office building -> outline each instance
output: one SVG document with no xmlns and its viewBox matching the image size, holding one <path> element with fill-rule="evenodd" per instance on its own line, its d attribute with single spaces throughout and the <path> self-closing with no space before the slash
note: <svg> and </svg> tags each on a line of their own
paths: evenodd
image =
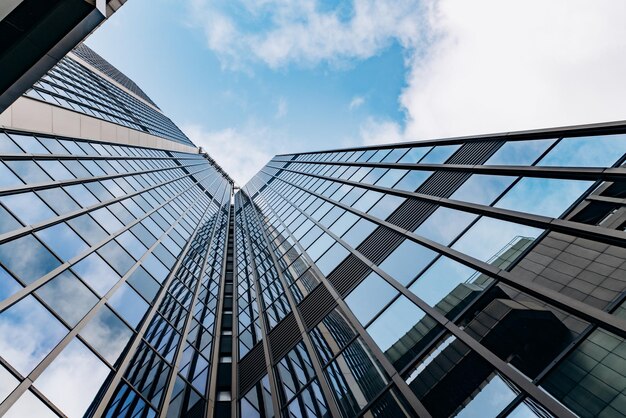
<svg viewBox="0 0 626 418">
<path fill-rule="evenodd" d="M 417 417 L 626 417 L 626 169 L 626 123 L 447 139 L 275 156 L 240 190 L 212 158 L 194 145 L 139 87 L 83 44 L 58 63 L 0 117 L 0 414 L 9 417 Z"/>
<path fill-rule="evenodd" d="M 126 0 L 3 0 L 0 5 L 0 114 L 90 33 L 124 4 Z"/>
</svg>

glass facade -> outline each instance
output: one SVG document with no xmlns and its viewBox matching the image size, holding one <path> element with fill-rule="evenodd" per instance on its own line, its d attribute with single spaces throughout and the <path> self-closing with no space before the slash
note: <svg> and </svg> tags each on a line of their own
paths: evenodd
<svg viewBox="0 0 626 418">
<path fill-rule="evenodd" d="M 626 124 L 459 139 L 441 140 L 276 156 L 240 189 L 208 155 L 156 148 L 0 128 L 0 416 L 15 417 L 402 417 L 626 417 Z M 27 96 L 139 131 L 193 145 L 134 83 L 86 47 L 79 47 L 32 87 Z"/>
</svg>

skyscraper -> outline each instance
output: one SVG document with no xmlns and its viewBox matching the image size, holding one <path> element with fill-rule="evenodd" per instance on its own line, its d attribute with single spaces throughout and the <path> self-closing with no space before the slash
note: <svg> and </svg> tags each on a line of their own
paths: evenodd
<svg viewBox="0 0 626 418">
<path fill-rule="evenodd" d="M 240 191 L 217 163 L 193 144 L 138 86 L 84 45 L 77 46 L 0 117 L 0 414 L 10 417 L 102 416 L 109 417 L 449 417 L 626 417 L 626 170 L 626 124 L 622 123 L 416 142 L 276 156 Z"/>
<path fill-rule="evenodd" d="M 100 24 L 114 13 L 127 0 L 3 0 L 0 5 L 0 113 L 2 112 Z"/>
</svg>

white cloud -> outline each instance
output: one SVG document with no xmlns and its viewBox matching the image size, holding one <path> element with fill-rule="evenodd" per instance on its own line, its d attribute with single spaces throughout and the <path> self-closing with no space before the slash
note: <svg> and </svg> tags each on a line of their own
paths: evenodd
<svg viewBox="0 0 626 418">
<path fill-rule="evenodd" d="M 288 107 L 287 101 L 285 98 L 281 97 L 278 101 L 277 109 L 275 117 L 278 119 L 280 119 L 287 115 Z"/>
<path fill-rule="evenodd" d="M 626 72 L 626 25 L 622 24 L 626 11 L 626 2 L 615 0 L 585 1 L 581 0 L 529 1 L 488 1 L 439 0 L 430 2 L 428 16 L 432 43 L 425 57 L 415 56 L 410 65 L 406 88 L 400 98 L 407 115 L 405 136 L 409 139 L 422 139 L 436 137 L 485 133 L 618 120 L 626 118 L 626 83 L 623 76 Z"/>
<path fill-rule="evenodd" d="M 374 145 L 388 143 L 392 143 L 401 141 L 403 137 L 403 133 L 400 125 L 390 120 L 381 120 L 372 118 L 368 118 L 361 126 L 359 134 L 364 145 Z"/>
<path fill-rule="evenodd" d="M 353 110 L 360 107 L 361 106 L 365 103 L 365 98 L 361 96 L 355 96 L 351 101 L 349 104 L 349 109 L 352 110 Z"/>
<path fill-rule="evenodd" d="M 231 128 L 215 131 L 210 131 L 199 125 L 194 124 L 183 126 L 182 129 L 185 133 L 195 144 L 204 148 L 211 156 L 233 179 L 237 183 L 242 187 L 251 178 L 276 154 L 286 152 L 289 148 L 281 134 L 272 131 L 268 128 L 251 123 L 240 129 Z"/>
<path fill-rule="evenodd" d="M 421 34 L 420 15 L 420 2 L 416 0 L 356 0 L 350 4 L 352 9 L 347 13 L 342 8 L 323 10 L 320 2 L 313 0 L 261 0 L 252 2 L 239 0 L 220 1 L 190 0 L 192 22 L 204 30 L 208 46 L 217 53 L 226 65 L 239 65 L 247 59 L 261 60 L 274 69 L 289 63 L 316 64 L 322 61 L 340 61 L 353 58 L 364 59 L 374 55 L 395 39 L 408 49 L 415 45 Z"/>
</svg>

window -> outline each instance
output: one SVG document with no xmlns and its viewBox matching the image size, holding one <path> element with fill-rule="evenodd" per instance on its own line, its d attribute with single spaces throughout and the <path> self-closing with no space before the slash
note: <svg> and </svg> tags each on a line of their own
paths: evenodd
<svg viewBox="0 0 626 418">
<path fill-rule="evenodd" d="M 482 217 L 451 247 L 482 261 L 489 262 L 497 260 L 499 256 L 503 254 L 516 243 L 520 240 L 531 242 L 538 237 L 542 230 L 527 226 L 486 217 Z"/>
<path fill-rule="evenodd" d="M 0 161 L 0 188 L 10 188 L 22 185 L 24 183 Z"/>
<path fill-rule="evenodd" d="M 47 189 L 38 191 L 37 194 L 41 198 L 59 215 L 64 214 L 80 209 L 80 206 L 61 188 L 55 188 L 51 189 Z"/>
<path fill-rule="evenodd" d="M 374 272 L 371 272 L 345 299 L 346 303 L 363 326 L 367 325 L 372 318 L 395 296 L 399 293 L 396 289 Z"/>
<path fill-rule="evenodd" d="M 94 253 L 93 253 L 78 263 L 71 267 L 85 282 L 95 290 L 97 294 L 101 296 L 108 292 L 119 279 L 119 276 L 101 257 Z"/>
<path fill-rule="evenodd" d="M 106 359 L 110 364 L 114 364 L 126 346 L 132 335 L 132 331 L 107 307 L 101 307 L 96 314 L 80 332 L 80 335 Z"/>
<path fill-rule="evenodd" d="M 556 218 L 560 217 L 566 209 L 570 207 L 594 182 L 588 181 L 565 180 L 555 179 L 533 178 L 522 178 L 495 206 L 497 207 Z"/>
<path fill-rule="evenodd" d="M 23 376 L 27 376 L 61 340 L 67 333 L 66 329 L 54 316 L 30 295 L 23 299 L 0 314 L 0 355 Z"/>
<path fill-rule="evenodd" d="M 435 322 L 405 296 L 400 296 L 366 329 L 389 360 L 400 370 L 422 348 L 429 342 L 429 335 L 436 327 Z"/>
<path fill-rule="evenodd" d="M 340 244 L 336 242 L 325 254 L 316 261 L 316 264 L 320 270 L 322 274 L 327 275 L 331 273 L 350 253 L 347 249 Z"/>
<path fill-rule="evenodd" d="M 515 177 L 499 176 L 474 174 L 462 184 L 450 198 L 450 199 L 486 205 L 491 205 L 496 198 L 501 195 L 504 190 L 515 180 Z"/>
<path fill-rule="evenodd" d="M 136 327 L 143 318 L 149 307 L 147 303 L 127 284 L 123 284 L 113 295 L 108 302 L 113 309 L 123 317 L 131 326 Z"/>
<path fill-rule="evenodd" d="M 70 418 L 79 418 L 83 416 L 108 375 L 110 370 L 82 343 L 75 338 L 52 362 L 34 382 L 34 386 L 39 390 Z"/>
<path fill-rule="evenodd" d="M 53 270 L 61 264 L 58 259 L 51 254 L 33 235 L 28 235 L 0 245 L 0 261 L 23 282 L 27 284 L 31 283 Z"/>
<path fill-rule="evenodd" d="M 487 165 L 532 165 L 555 141 L 555 139 L 543 139 L 541 140 L 517 141 L 510 141 L 501 146 L 484 164 Z"/>
<path fill-rule="evenodd" d="M 422 164 L 441 164 L 445 163 L 448 159 L 461 145 L 441 145 L 433 148 L 420 162 Z"/>
<path fill-rule="evenodd" d="M 37 295 L 41 297 L 48 305 L 52 309 L 73 328 L 96 304 L 98 300 L 94 294 L 73 274 L 69 271 L 66 271 L 54 278 L 36 291 Z"/>
<path fill-rule="evenodd" d="M 49 418 L 58 418 L 57 414 L 52 412 L 45 404 L 30 391 L 26 391 L 16 402 L 3 417 L 6 418 L 21 418 L 26 417 Z"/>
<path fill-rule="evenodd" d="M 436 253 L 412 241 L 406 239 L 380 264 L 380 268 L 402 284 L 406 285 L 416 277 L 418 273 L 422 271 L 435 257 Z"/>
<path fill-rule="evenodd" d="M 68 261 L 89 248 L 85 242 L 70 228 L 64 223 L 60 223 L 39 231 L 34 234 L 53 250 L 56 255 L 60 257 L 62 261 Z"/>
<path fill-rule="evenodd" d="M 538 164 L 540 166 L 561 166 L 584 167 L 610 167 L 626 153 L 626 135 L 622 134 L 618 135 L 612 135 L 589 137 L 565 138 L 560 141 Z"/>
<path fill-rule="evenodd" d="M 429 171 L 416 171 L 410 171 L 396 184 L 394 188 L 397 189 L 411 192 L 415 192 L 421 185 L 433 172 Z"/>
<path fill-rule="evenodd" d="M 384 197 L 377 202 L 368 212 L 369 214 L 382 220 L 386 220 L 388 216 L 392 214 L 406 199 L 397 196 L 391 195 L 384 195 Z"/>
<path fill-rule="evenodd" d="M 416 234 L 444 245 L 448 245 L 472 222 L 478 217 L 477 215 L 444 207 L 439 207 L 414 231 Z"/>
<path fill-rule="evenodd" d="M 25 224 L 36 224 L 42 221 L 52 218 L 56 216 L 54 212 L 39 198 L 32 192 L 28 192 L 0 197 L 0 202 L 6 206 L 9 210 Z"/>
<path fill-rule="evenodd" d="M 354 248 L 358 247 L 372 232 L 376 229 L 377 225 L 361 217 L 343 236 L 343 240 L 347 243 Z"/>
</svg>

